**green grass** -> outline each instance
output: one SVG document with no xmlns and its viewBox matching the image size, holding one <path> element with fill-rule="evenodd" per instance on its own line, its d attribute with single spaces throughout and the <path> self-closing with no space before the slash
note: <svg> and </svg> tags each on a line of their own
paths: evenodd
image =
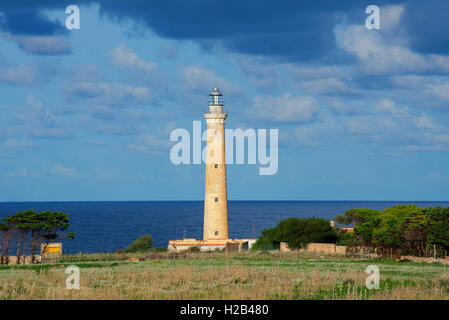
<svg viewBox="0 0 449 320">
<path fill-rule="evenodd" d="M 136 262 L 96 259 L 92 261 L 76 261 L 73 256 L 69 261 L 51 264 L 0 266 L 0 298 L 5 299 L 189 299 L 434 299 L 449 299 L 449 266 L 436 263 L 399 262 L 392 260 L 374 260 L 339 257 L 316 257 L 287 254 L 236 253 L 227 255 L 223 253 L 191 253 L 186 257 L 173 259 L 166 255 L 159 259 Z M 65 268 L 70 265 L 77 265 L 80 269 L 82 289 L 75 291 L 65 290 Z M 380 273 L 380 288 L 376 290 L 369 290 L 365 287 L 366 267 L 372 264 L 378 266 Z"/>
</svg>

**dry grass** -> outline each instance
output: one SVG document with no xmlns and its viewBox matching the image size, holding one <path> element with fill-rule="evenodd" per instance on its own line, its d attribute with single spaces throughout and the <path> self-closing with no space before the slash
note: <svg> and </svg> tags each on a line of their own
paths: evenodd
<svg viewBox="0 0 449 320">
<path fill-rule="evenodd" d="M 0 269 L 0 299 L 7 299 L 449 299 L 449 281 L 448 266 L 406 262 L 376 261 L 366 261 L 332 257 L 318 258 L 297 256 L 293 254 L 279 257 L 268 254 L 233 254 L 226 259 L 225 253 L 216 253 L 208 255 L 197 254 L 185 259 L 150 260 L 142 262 L 110 262 L 78 263 L 81 273 L 81 290 L 67 290 L 65 286 L 66 279 L 65 268 L 69 264 L 49 266 L 33 266 L 34 269 Z M 365 288 L 366 273 L 365 268 L 370 264 L 377 264 L 381 273 L 380 290 L 369 290 Z"/>
</svg>

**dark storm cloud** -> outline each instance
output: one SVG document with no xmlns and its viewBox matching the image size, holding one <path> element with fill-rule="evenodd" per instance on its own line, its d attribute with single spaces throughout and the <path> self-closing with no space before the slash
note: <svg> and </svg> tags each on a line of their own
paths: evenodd
<svg viewBox="0 0 449 320">
<path fill-rule="evenodd" d="M 220 45 L 233 52 L 269 56 L 283 60 L 293 61 L 316 60 L 327 62 L 345 61 L 349 58 L 337 48 L 333 31 L 336 22 L 358 23 L 363 25 L 366 17 L 365 8 L 372 3 L 364 0 L 279 1 L 267 0 L 250 1 L 234 0 L 222 1 L 200 0 L 153 1 L 143 0 L 126 1 L 120 0 L 96 0 L 100 5 L 100 14 L 119 22 L 130 20 L 136 22 L 136 26 L 143 26 L 163 37 L 180 40 L 185 39 L 196 41 L 206 49 Z M 383 0 L 376 4 L 382 7 L 391 4 L 404 4 L 406 8 L 403 21 L 405 28 L 410 32 L 413 49 L 428 53 L 449 53 L 449 4 L 446 0 L 412 1 Z M 2 29 L 14 34 L 53 35 L 62 32 L 62 26 L 40 14 L 43 9 L 64 9 L 71 2 L 63 0 L 36 0 L 29 2 L 7 0 L 0 4 L 0 11 L 4 13 L 1 25 Z M 94 1 L 78 0 L 77 5 L 90 4 Z"/>
<path fill-rule="evenodd" d="M 449 1 L 445 0 L 434 0 L 430 1 L 422 1 L 418 2 L 414 1 L 406 4 L 406 10 L 403 17 L 404 23 L 411 38 L 411 46 L 415 51 L 423 53 L 444 54 L 449 54 Z"/>
<path fill-rule="evenodd" d="M 0 19 L 0 29 L 5 32 L 15 35 L 46 36 L 44 35 L 57 35 L 64 34 L 68 31 L 60 22 L 51 20 L 42 13 L 35 10 L 26 9 L 22 11 L 17 11 L 15 10 L 11 12 L 6 11 L 4 16 Z"/>
</svg>

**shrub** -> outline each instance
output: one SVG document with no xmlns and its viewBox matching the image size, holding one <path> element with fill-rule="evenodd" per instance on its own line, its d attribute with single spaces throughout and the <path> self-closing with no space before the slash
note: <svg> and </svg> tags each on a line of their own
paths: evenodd
<svg viewBox="0 0 449 320">
<path fill-rule="evenodd" d="M 149 235 L 143 235 L 134 241 L 125 251 L 130 253 L 135 252 L 144 252 L 150 250 L 152 247 L 152 237 Z"/>
<path fill-rule="evenodd" d="M 290 248 L 295 249 L 303 247 L 307 244 L 312 242 L 325 243 L 336 243 L 337 237 L 335 230 L 330 225 L 329 221 L 324 219 L 312 217 L 310 218 L 297 218 L 293 217 L 280 221 L 275 228 L 265 229 L 262 231 L 262 235 L 258 239 L 254 246 L 253 245 L 254 250 L 270 250 L 279 249 L 280 242 L 286 242 Z"/>
</svg>

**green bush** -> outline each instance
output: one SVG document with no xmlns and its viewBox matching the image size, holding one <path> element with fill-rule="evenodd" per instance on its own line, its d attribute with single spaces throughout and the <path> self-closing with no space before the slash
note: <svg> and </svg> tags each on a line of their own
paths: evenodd
<svg viewBox="0 0 449 320">
<path fill-rule="evenodd" d="M 138 252 L 142 252 L 149 251 L 152 247 L 152 237 L 149 235 L 143 235 L 134 241 L 134 242 L 124 251 L 129 253 Z"/>
<path fill-rule="evenodd" d="M 312 242 L 323 243 L 335 243 L 337 239 L 337 235 L 334 229 L 330 225 L 329 221 L 324 219 L 312 217 L 310 218 L 297 218 L 293 217 L 280 221 L 276 227 L 263 230 L 261 235 L 253 246 L 254 250 L 272 250 L 279 249 L 280 242 L 286 242 L 290 248 L 298 249 Z"/>
</svg>

